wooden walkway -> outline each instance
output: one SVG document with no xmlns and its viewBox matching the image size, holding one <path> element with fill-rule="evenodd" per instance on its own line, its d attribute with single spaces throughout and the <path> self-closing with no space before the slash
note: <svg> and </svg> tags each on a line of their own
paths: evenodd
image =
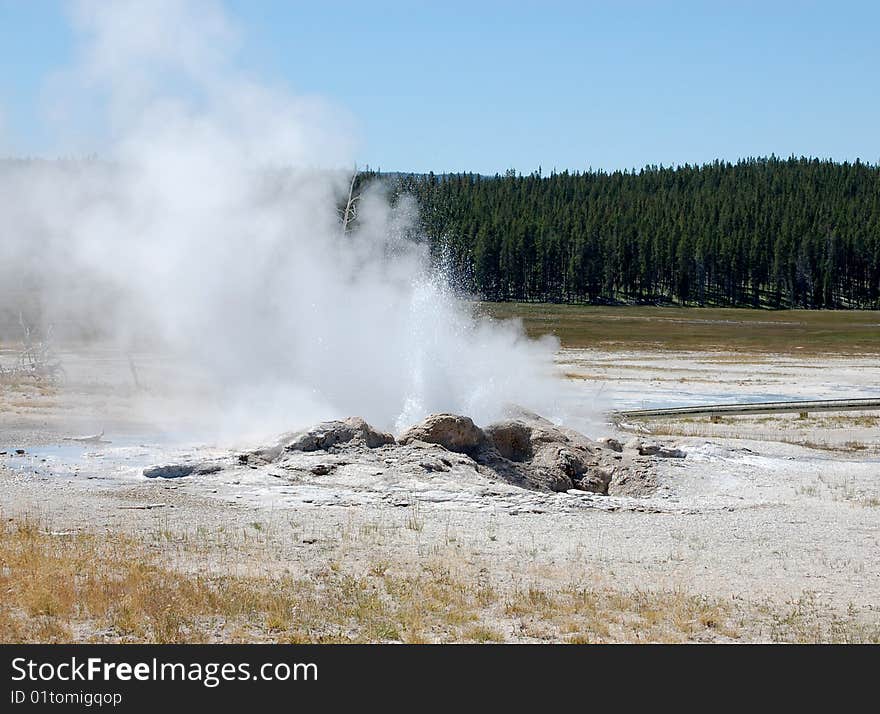
<svg viewBox="0 0 880 714">
<path fill-rule="evenodd" d="M 811 412 L 830 412 L 880 410 L 880 398 L 861 398 L 857 399 L 846 399 L 770 402 L 728 404 L 617 411 L 611 415 L 619 420 L 628 420 L 658 417 L 693 416 L 707 416 L 718 417 L 723 416 L 780 413 L 797 413 L 804 417 Z"/>
</svg>

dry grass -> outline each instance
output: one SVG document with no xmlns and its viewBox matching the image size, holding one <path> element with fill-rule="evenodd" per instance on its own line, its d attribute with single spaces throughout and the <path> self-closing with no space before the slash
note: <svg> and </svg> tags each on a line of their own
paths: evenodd
<svg viewBox="0 0 880 714">
<path fill-rule="evenodd" d="M 718 600 L 675 591 L 623 591 L 579 585 L 556 588 L 537 583 L 497 588 L 469 569 L 465 560 L 430 559 L 409 571 L 395 570 L 394 564 L 377 559 L 355 573 L 334 559 L 319 570 L 299 575 L 263 576 L 222 575 L 191 572 L 125 535 L 53 532 L 33 518 L 6 519 L 0 529 L 0 641 L 7 642 L 456 642 L 548 641 L 569 642 L 670 642 L 757 639 L 802 640 L 817 632 L 817 621 L 826 622 L 819 638 L 835 641 L 875 641 L 880 633 L 858 622 L 858 617 L 831 618 L 818 604 L 800 603 L 787 609 L 761 608 L 736 600 Z"/>
<path fill-rule="evenodd" d="M 876 619 L 868 619 L 851 606 L 845 614 L 839 614 L 831 611 L 824 607 L 814 594 L 808 593 L 781 608 L 763 608 L 765 614 L 769 620 L 770 636 L 773 640 L 804 644 L 819 642 L 829 642 L 841 644 L 880 644 L 880 626 Z"/>
<path fill-rule="evenodd" d="M 524 636 L 556 642 L 561 632 L 564 642 L 677 642 L 726 639 L 735 640 L 741 635 L 735 619 L 736 608 L 733 603 L 677 592 L 599 590 L 572 586 L 556 591 L 549 591 L 535 586 L 514 592 L 505 602 L 505 613 L 515 618 Z"/>
<path fill-rule="evenodd" d="M 425 563 L 416 574 L 393 572 L 390 562 L 374 561 L 363 574 L 346 573 L 334 560 L 324 570 L 302 577 L 207 576 L 183 572 L 165 563 L 137 543 L 121 535 L 53 534 L 32 519 L 5 522 L 0 543 L 0 588 L 5 594 L 0 611 L 0 641 L 52 642 L 72 640 L 162 642 L 246 641 L 313 642 L 441 641 L 502 642 L 511 634 L 516 639 L 557 639 L 559 634 L 591 641 L 625 640 L 682 641 L 713 632 L 735 636 L 722 606 L 677 594 L 624 594 L 572 588 L 556 591 L 533 587 L 502 594 L 478 579 L 464 578 L 442 561 Z"/>
<path fill-rule="evenodd" d="M 854 429 L 866 430 L 876 428 L 880 421 L 875 415 L 838 416 L 812 415 L 804 419 L 794 416 L 757 417 L 753 416 L 659 418 L 639 421 L 645 432 L 657 436 L 676 436 L 739 439 L 785 443 L 819 450 L 842 453 L 875 452 L 880 450 L 880 441 L 873 439 L 864 442 L 850 437 Z M 870 437 L 872 432 L 862 432 Z"/>
<path fill-rule="evenodd" d="M 840 477 L 820 476 L 818 481 L 834 501 L 844 502 L 867 508 L 875 508 L 880 507 L 880 499 L 875 494 L 867 493 L 852 479 L 848 477 Z"/>
<path fill-rule="evenodd" d="M 499 319 L 521 318 L 529 335 L 555 334 L 565 347 L 596 347 L 608 350 L 657 349 L 790 354 L 877 354 L 880 349 L 880 315 L 877 311 L 824 311 L 790 310 L 781 311 L 711 308 L 552 305 L 517 303 L 482 303 L 476 308 Z"/>
<path fill-rule="evenodd" d="M 437 629 L 443 639 L 473 638 L 487 640 L 487 630 L 474 629 L 479 608 L 486 592 L 431 571 L 413 575 L 393 575 L 378 563 L 362 576 L 344 572 L 330 562 L 325 570 L 300 577 L 245 577 L 233 575 L 199 575 L 176 568 L 137 542 L 118 534 L 53 533 L 33 519 L 7 520 L 0 530 L 0 590 L 5 594 L 0 607 L 0 640 L 7 642 L 110 641 L 163 642 L 256 641 L 304 642 L 421 641 Z"/>
</svg>

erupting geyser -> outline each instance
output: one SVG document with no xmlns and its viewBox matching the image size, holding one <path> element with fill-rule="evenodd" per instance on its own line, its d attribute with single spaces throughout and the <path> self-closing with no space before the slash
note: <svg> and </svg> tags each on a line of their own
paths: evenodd
<svg viewBox="0 0 880 714">
<path fill-rule="evenodd" d="M 315 99 L 297 98 L 276 87 L 261 85 L 235 68 L 233 28 L 218 7 L 209 2 L 139 2 L 77 3 L 74 16 L 82 39 L 77 63 L 56 80 L 55 113 L 66 129 L 88 126 L 70 145 L 70 130 L 58 134 L 63 148 L 98 151 L 101 161 L 9 163 L 0 175 L 0 200 L 5 218 L 0 249 L 0 285 L 38 297 L 45 320 L 64 326 L 72 321 L 113 340 L 120 349 L 146 345 L 174 356 L 223 406 L 212 415 L 251 428 L 282 430 L 357 413 L 380 427 L 398 432 L 431 412 L 465 413 L 482 425 L 500 416 L 505 405 L 514 402 L 554 418 L 553 342 L 527 341 L 519 327 L 474 318 L 432 266 L 418 237 L 415 210 L 405 200 L 392 209 L 378 188 L 361 196 L 357 223 L 349 233 L 342 232 L 337 208 L 347 192 L 355 154 L 340 111 Z"/>
</svg>

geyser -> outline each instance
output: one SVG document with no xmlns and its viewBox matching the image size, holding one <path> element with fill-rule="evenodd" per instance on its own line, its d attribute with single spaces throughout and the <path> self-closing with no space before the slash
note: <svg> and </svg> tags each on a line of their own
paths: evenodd
<svg viewBox="0 0 880 714">
<path fill-rule="evenodd" d="M 44 321 L 98 331 L 125 351 L 145 347 L 171 355 L 182 371 L 210 393 L 214 425 L 263 432 L 293 428 L 326 419 L 359 414 L 380 427 L 398 432 L 431 412 L 466 413 L 478 423 L 489 423 L 512 402 L 556 418 L 553 341 L 528 341 L 517 324 L 496 324 L 474 316 L 430 262 L 425 246 L 419 242 L 414 207 L 404 200 L 392 208 L 377 188 L 362 195 L 354 230 L 342 232 L 337 208 L 347 192 L 355 153 L 342 111 L 312 98 L 299 98 L 279 88 L 258 83 L 235 67 L 235 31 L 219 6 L 211 2 L 131 1 L 77 3 L 73 14 L 81 42 L 76 65 L 55 77 L 55 114 L 66 126 L 83 128 L 71 146 L 69 131 L 59 133 L 59 141 L 81 151 L 87 139 L 103 159 L 91 162 L 6 162 L 0 175 L 0 208 L 3 212 L 0 278 L 7 308 L 24 294 L 39 301 Z"/>
</svg>

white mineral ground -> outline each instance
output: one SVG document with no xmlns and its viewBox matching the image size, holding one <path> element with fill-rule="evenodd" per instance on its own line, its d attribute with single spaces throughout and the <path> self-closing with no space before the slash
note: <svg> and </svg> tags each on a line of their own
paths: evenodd
<svg viewBox="0 0 880 714">
<path fill-rule="evenodd" d="M 649 473 L 622 496 L 581 492 L 543 493 L 515 487 L 477 472 L 468 459 L 453 453 L 445 470 L 426 469 L 409 452 L 378 452 L 360 460 L 316 451 L 301 455 L 295 469 L 252 463 L 177 479 L 144 479 L 143 468 L 158 464 L 231 459 L 258 442 L 206 441 L 194 428 L 203 415 L 179 408 L 160 359 L 135 356 L 141 390 L 134 387 L 127 358 L 107 351 L 84 349 L 62 353 L 68 379 L 57 391 L 19 384 L 0 385 L 0 491 L 2 515 L 39 514 L 58 529 L 121 530 L 149 540 L 157 533 L 245 533 L 254 522 L 262 523 L 262 558 L 223 556 L 242 572 L 307 571 L 331 559 L 353 568 L 380 557 L 405 569 L 442 550 L 453 550 L 492 583 L 531 582 L 558 586 L 579 581 L 622 589 L 669 589 L 715 597 L 782 603 L 808 596 L 833 613 L 853 612 L 876 624 L 880 605 L 880 415 L 873 413 L 762 416 L 649 422 L 640 438 L 685 451 L 686 459 L 651 459 Z M 583 404 L 583 419 L 573 425 L 593 437 L 633 438 L 633 434 L 594 420 L 595 404 L 621 409 L 657 406 L 778 399 L 863 397 L 880 395 L 880 361 L 875 354 L 865 358 L 614 351 L 562 349 L 558 355 L 561 382 L 572 405 Z M 70 442 L 63 438 L 103 432 L 110 444 Z M 190 433 L 190 444 L 170 446 L 170 434 Z M 186 382 L 187 404 L 199 385 Z M 762 640 L 768 633 L 745 631 Z"/>
</svg>

